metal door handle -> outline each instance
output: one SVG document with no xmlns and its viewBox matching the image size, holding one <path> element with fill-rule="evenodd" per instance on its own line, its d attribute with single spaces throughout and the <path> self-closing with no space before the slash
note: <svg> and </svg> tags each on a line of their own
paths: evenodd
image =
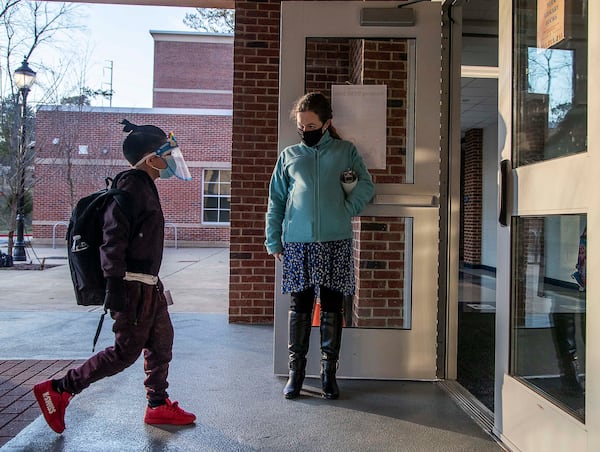
<svg viewBox="0 0 600 452">
<path fill-rule="evenodd" d="M 373 197 L 372 204 L 377 205 L 399 205 L 407 207 L 435 207 L 439 206 L 439 200 L 437 196 L 433 195 L 410 195 L 388 194 L 378 194 Z"/>
<path fill-rule="evenodd" d="M 499 223 L 503 226 L 508 226 L 511 216 L 509 201 L 511 194 L 510 188 L 512 167 L 511 160 L 506 159 L 501 161 L 500 166 L 500 198 L 499 219 Z"/>
</svg>

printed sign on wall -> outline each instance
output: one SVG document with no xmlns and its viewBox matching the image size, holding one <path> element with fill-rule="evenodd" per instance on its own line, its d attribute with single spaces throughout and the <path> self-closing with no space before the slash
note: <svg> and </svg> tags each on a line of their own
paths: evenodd
<svg viewBox="0 0 600 452">
<path fill-rule="evenodd" d="M 537 47 L 541 49 L 547 49 L 560 42 L 565 38 L 565 0 L 538 0 L 537 7 Z"/>
<path fill-rule="evenodd" d="M 386 133 L 387 85 L 332 85 L 332 94 L 333 124 L 343 139 L 354 143 L 363 159 L 368 169 L 386 169 Z"/>
</svg>

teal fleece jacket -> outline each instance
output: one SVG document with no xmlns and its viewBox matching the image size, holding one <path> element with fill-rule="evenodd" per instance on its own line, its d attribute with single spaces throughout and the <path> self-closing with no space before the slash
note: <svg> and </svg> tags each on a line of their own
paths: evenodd
<svg viewBox="0 0 600 452">
<path fill-rule="evenodd" d="M 351 142 L 332 138 L 327 130 L 317 145 L 311 148 L 302 143 L 286 147 L 279 157 L 270 180 L 268 208 L 266 215 L 266 235 L 265 246 L 269 254 L 283 252 L 283 242 L 325 242 L 352 238 L 351 218 L 359 213 L 371 199 L 374 193 L 374 185 L 365 165 L 355 146 Z M 350 194 L 346 194 L 342 187 L 340 179 L 342 172 L 351 167 L 358 177 L 358 182 Z"/>
</svg>

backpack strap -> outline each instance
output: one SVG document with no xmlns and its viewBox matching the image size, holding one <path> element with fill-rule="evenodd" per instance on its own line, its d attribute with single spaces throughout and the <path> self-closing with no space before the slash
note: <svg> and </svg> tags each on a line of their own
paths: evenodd
<svg viewBox="0 0 600 452">
<path fill-rule="evenodd" d="M 140 179 L 142 171 L 137 169 L 131 169 L 118 173 L 111 181 L 111 187 L 107 193 L 111 193 L 115 201 L 127 216 L 130 222 L 131 227 L 130 230 L 130 239 L 134 237 L 140 224 L 139 211 L 139 207 L 131 198 L 131 194 L 121 189 L 117 188 L 118 182 L 126 175 L 131 175 Z"/>
<path fill-rule="evenodd" d="M 96 331 L 93 341 L 92 354 L 95 350 L 95 347 L 97 343 L 103 324 L 105 316 L 107 313 L 107 309 L 104 305 L 103 308 L 103 312 L 101 315 Z"/>
</svg>

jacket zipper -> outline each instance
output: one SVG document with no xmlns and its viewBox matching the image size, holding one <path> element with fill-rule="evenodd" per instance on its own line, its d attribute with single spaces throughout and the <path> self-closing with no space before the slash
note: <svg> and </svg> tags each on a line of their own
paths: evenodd
<svg viewBox="0 0 600 452">
<path fill-rule="evenodd" d="M 320 165 L 319 150 L 319 146 L 315 146 L 315 174 L 316 178 L 315 203 L 315 228 L 314 235 L 317 242 L 320 242 L 320 214 L 319 205 L 320 183 Z"/>
</svg>

